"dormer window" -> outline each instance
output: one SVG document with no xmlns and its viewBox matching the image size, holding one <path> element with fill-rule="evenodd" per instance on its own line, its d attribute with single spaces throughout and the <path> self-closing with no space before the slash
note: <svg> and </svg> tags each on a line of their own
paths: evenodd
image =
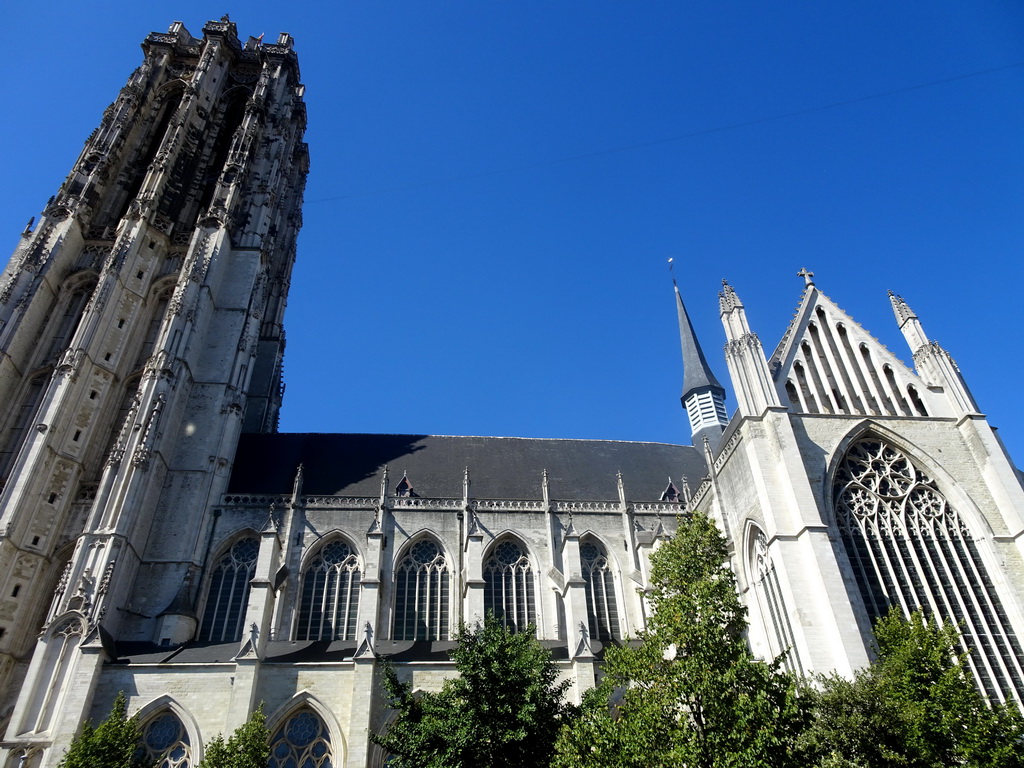
<svg viewBox="0 0 1024 768">
<path fill-rule="evenodd" d="M 402 479 L 397 485 L 395 489 L 395 493 L 397 497 L 415 497 L 418 495 L 414 492 L 412 483 L 405 474 Z"/>
<path fill-rule="evenodd" d="M 670 479 L 668 484 L 661 496 L 661 501 L 666 502 L 678 502 L 680 499 L 680 492 L 671 479 Z"/>
</svg>

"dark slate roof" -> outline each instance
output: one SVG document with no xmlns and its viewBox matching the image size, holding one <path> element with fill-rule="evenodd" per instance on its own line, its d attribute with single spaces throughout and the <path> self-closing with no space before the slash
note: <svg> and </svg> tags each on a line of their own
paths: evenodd
<svg viewBox="0 0 1024 768">
<path fill-rule="evenodd" d="M 548 471 L 550 498 L 561 500 L 618 500 L 616 473 L 621 471 L 628 501 L 658 501 L 671 476 L 677 485 L 684 475 L 693 489 L 706 474 L 702 452 L 694 447 L 654 443 L 590 440 L 359 434 L 278 434 L 245 434 L 241 438 L 228 490 L 232 494 L 290 494 L 299 463 L 304 467 L 303 494 L 379 497 L 382 468 L 388 465 L 391 492 L 406 473 L 416 495 L 431 498 L 462 498 L 465 467 L 471 472 L 471 497 L 483 499 L 541 499 L 543 470 Z"/>
<path fill-rule="evenodd" d="M 684 372 L 682 396 L 683 401 L 692 393 L 699 390 L 714 389 L 724 395 L 724 389 L 710 369 L 698 340 L 694 331 L 677 285 L 675 289 Z"/>
<path fill-rule="evenodd" d="M 239 650 L 240 641 L 225 643 L 190 643 L 180 646 L 166 647 L 147 642 L 118 642 L 112 663 L 116 665 L 143 664 L 210 664 L 230 662 Z M 352 641 L 272 641 L 267 644 L 265 662 L 282 664 L 340 662 L 353 658 L 358 646 Z M 394 662 L 423 661 L 445 662 L 451 660 L 451 652 L 458 644 L 453 641 L 396 641 L 384 640 L 375 645 L 376 654 Z M 565 642 L 560 640 L 540 640 L 541 645 L 545 647 L 556 661 L 569 659 L 569 653 Z M 599 658 L 603 657 L 605 645 L 592 640 L 592 652 Z"/>
</svg>

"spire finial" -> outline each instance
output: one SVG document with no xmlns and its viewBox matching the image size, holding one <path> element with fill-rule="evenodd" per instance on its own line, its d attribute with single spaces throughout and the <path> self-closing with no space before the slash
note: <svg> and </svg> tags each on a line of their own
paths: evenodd
<svg viewBox="0 0 1024 768">
<path fill-rule="evenodd" d="M 901 327 L 908 320 L 912 318 L 918 318 L 914 312 L 903 298 L 889 289 L 888 294 L 892 307 L 898 323 Z"/>
<path fill-rule="evenodd" d="M 815 285 L 813 279 L 814 273 L 806 268 L 801 268 L 797 275 L 804 278 L 806 287 L 811 287 Z"/>
<path fill-rule="evenodd" d="M 670 257 L 667 261 L 671 278 L 674 286 L 678 287 L 675 276 L 674 271 L 674 258 Z"/>
<path fill-rule="evenodd" d="M 733 310 L 742 305 L 732 286 L 728 283 L 727 279 L 722 279 L 722 290 L 719 294 L 720 304 L 720 311 L 724 313 Z"/>
</svg>

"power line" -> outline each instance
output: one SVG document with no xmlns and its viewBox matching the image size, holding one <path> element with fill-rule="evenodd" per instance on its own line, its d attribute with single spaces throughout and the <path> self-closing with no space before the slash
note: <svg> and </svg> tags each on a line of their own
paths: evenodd
<svg viewBox="0 0 1024 768">
<path fill-rule="evenodd" d="M 923 89 L 979 77 L 1014 68 L 1024 66 L 1024 60 L 1013 63 L 926 82 L 792 111 L 698 130 L 663 138 L 530 163 L 516 165 L 469 174 L 436 179 L 429 181 L 307 201 L 306 204 L 329 202 L 417 189 L 426 187 L 478 179 L 508 173 L 545 167 L 672 143 L 694 138 L 811 114 Z"/>
</svg>

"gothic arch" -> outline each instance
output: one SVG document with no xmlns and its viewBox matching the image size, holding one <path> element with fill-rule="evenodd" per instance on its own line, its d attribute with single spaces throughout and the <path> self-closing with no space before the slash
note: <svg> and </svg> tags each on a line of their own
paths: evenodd
<svg viewBox="0 0 1024 768">
<path fill-rule="evenodd" d="M 978 538 L 978 526 L 972 527 L 961 507 L 946 496 L 946 489 L 956 486 L 942 484 L 930 474 L 934 469 L 878 430 L 862 430 L 846 442 L 829 474 L 832 512 L 840 541 L 867 615 L 876 620 L 895 605 L 905 616 L 918 609 L 936 621 L 960 627 L 962 647 L 978 688 L 994 701 L 1021 700 L 1024 692 L 1024 654 L 993 578 Z M 989 529 L 981 527 L 983 537 Z"/>
<path fill-rule="evenodd" d="M 296 692 L 292 697 L 282 704 L 267 717 L 268 730 L 272 732 L 281 726 L 287 718 L 302 708 L 312 709 L 323 720 L 330 732 L 332 740 L 344 745 L 344 733 L 333 711 L 315 695 L 306 689 Z"/>
<path fill-rule="evenodd" d="M 304 689 L 296 694 L 267 718 L 271 752 L 268 768 L 278 768 L 285 765 L 295 765 L 306 768 L 309 759 L 316 768 L 340 768 L 345 765 L 348 751 L 342 730 L 332 711 L 315 696 Z M 301 717 L 305 722 L 292 723 L 295 717 Z M 293 733 L 288 733 L 289 725 L 294 727 Z M 289 756 L 293 757 L 294 763 L 287 762 Z M 312 715 L 315 719 L 309 719 L 307 715 Z"/>
<path fill-rule="evenodd" d="M 171 762 L 161 761 L 156 768 L 195 768 L 203 758 L 203 742 L 198 725 L 191 713 L 170 695 L 163 694 L 143 705 L 135 714 L 143 736 L 143 746 L 150 750 L 151 746 L 147 742 L 150 726 L 166 714 L 171 714 L 176 718 L 182 728 L 185 745 L 185 754 L 179 754 Z M 173 747 L 174 741 L 166 746 Z"/>
<path fill-rule="evenodd" d="M 115 227 L 122 220 L 141 190 L 151 164 L 157 156 L 166 135 L 179 108 L 187 87 L 183 80 L 177 79 L 169 82 L 157 89 L 147 104 L 139 108 L 131 122 L 132 128 L 127 136 L 130 155 L 123 167 L 133 169 L 123 188 L 114 190 L 107 203 L 106 216 L 97 217 L 96 223 Z"/>
<path fill-rule="evenodd" d="M 198 639 L 202 641 L 233 642 L 241 639 L 250 586 L 259 552 L 260 537 L 256 531 L 248 528 L 236 532 L 226 539 L 217 550 L 218 554 L 207 562 L 208 572 L 204 586 L 204 605 Z"/>
<path fill-rule="evenodd" d="M 335 529 L 326 533 L 311 544 L 302 555 L 300 571 L 304 571 L 321 552 L 327 546 L 336 541 L 342 541 L 351 551 L 362 565 L 363 558 L 359 550 L 358 546 L 348 534 L 339 529 Z"/>
<path fill-rule="evenodd" d="M 17 406 L 10 409 L 10 415 L 6 422 L 0 425 L 0 490 L 14 468 L 22 448 L 30 434 L 33 424 L 38 421 L 38 417 L 52 373 L 52 366 L 47 366 L 26 377 L 13 399 Z"/>
<path fill-rule="evenodd" d="M 588 630 L 592 639 L 602 641 L 618 640 L 624 637 L 621 586 L 621 570 L 616 557 L 612 554 L 613 550 L 603 538 L 592 531 L 588 531 L 580 536 L 579 544 L 580 560 L 580 572 L 585 583 L 585 592 Z"/>
<path fill-rule="evenodd" d="M 537 592 L 538 588 L 537 579 L 539 561 L 521 537 L 509 531 L 504 531 L 496 536 L 485 552 L 483 562 L 484 596 L 484 613 L 490 612 L 507 627 L 517 632 L 525 631 L 529 623 L 540 627 Z"/>
<path fill-rule="evenodd" d="M 80 645 L 89 629 L 86 620 L 78 612 L 66 612 L 56 617 L 42 634 L 43 647 L 37 650 L 24 688 L 34 691 L 16 729 L 17 734 L 49 731 L 51 719 L 66 691 L 68 677 L 72 672 Z"/>
<path fill-rule="evenodd" d="M 358 610 L 363 563 L 357 549 L 350 539 L 339 531 L 335 531 L 321 539 L 306 553 L 299 577 L 300 592 L 295 634 L 297 640 L 352 640 L 356 637 Z"/>
<path fill-rule="evenodd" d="M 7 768 L 36 768 L 40 765 L 46 749 L 44 746 L 23 746 L 16 748 L 12 748 L 8 754 L 6 765 Z"/>
<path fill-rule="evenodd" d="M 395 560 L 393 573 L 394 599 L 392 638 L 398 640 L 449 640 L 450 634 L 452 559 L 438 536 L 429 530 L 421 530 L 407 540 Z"/>
<path fill-rule="evenodd" d="M 891 429 L 884 424 L 868 418 L 856 423 L 836 445 L 827 461 L 826 480 L 823 490 L 826 499 L 831 499 L 831 490 L 841 463 L 852 445 L 862 439 L 873 437 L 883 440 L 903 452 L 921 469 L 937 482 L 942 494 L 953 503 L 959 514 L 967 519 L 972 532 L 977 536 L 989 537 L 995 534 L 989 522 L 972 499 L 939 461 L 900 433 Z M 834 504 L 826 502 L 829 515 L 828 523 L 833 526 L 837 524 Z"/>
<path fill-rule="evenodd" d="M 781 658 L 787 670 L 794 674 L 802 674 L 803 670 L 785 598 L 773 557 L 769 551 L 770 541 L 761 525 L 748 518 L 744 534 L 744 572 L 747 576 L 749 602 L 756 606 L 761 618 L 760 624 L 773 658 Z"/>
</svg>

